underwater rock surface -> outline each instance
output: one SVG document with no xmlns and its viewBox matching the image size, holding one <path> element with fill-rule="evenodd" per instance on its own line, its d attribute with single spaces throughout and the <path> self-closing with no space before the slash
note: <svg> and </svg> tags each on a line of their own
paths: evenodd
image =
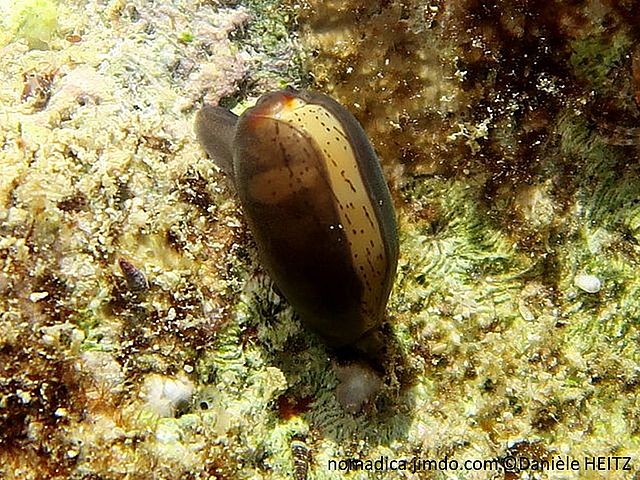
<svg viewBox="0 0 640 480">
<path fill-rule="evenodd" d="M 628 457 L 637 470 L 640 368 L 638 246 L 640 240 L 639 165 L 640 74 L 639 25 L 633 2 L 451 1 L 246 1 L 213 3 L 120 1 L 67 3 L 42 0 L 1 3 L 0 140 L 0 477 L 9 479 L 136 478 L 300 479 L 377 478 L 526 478 L 532 471 L 345 472 L 349 459 L 503 460 L 511 456 L 538 461 L 554 458 Z M 322 343 L 304 329 L 262 271 L 233 191 L 202 152 L 192 131 L 194 114 L 204 101 L 242 112 L 260 94 L 287 86 L 315 88 L 335 97 L 358 117 L 378 151 L 398 211 L 401 252 L 386 325 L 395 358 L 380 384 L 374 379 L 362 388 L 380 390 L 377 400 L 355 416 L 342 410 L 335 392 L 340 380 Z M 631 478 L 621 465 L 617 470 L 577 472 L 575 478 Z M 542 479 L 560 472 L 537 472 Z"/>
</svg>

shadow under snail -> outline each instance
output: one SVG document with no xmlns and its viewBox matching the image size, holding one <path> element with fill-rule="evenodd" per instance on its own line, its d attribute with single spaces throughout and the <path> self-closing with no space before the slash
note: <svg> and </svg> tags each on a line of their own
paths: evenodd
<svg viewBox="0 0 640 480">
<path fill-rule="evenodd" d="M 333 99 L 323 94 L 306 91 L 284 90 L 263 95 L 254 107 L 238 116 L 221 107 L 206 105 L 197 113 L 195 127 L 200 143 L 211 158 L 233 180 L 247 222 L 256 242 L 260 259 L 276 285 L 307 327 L 314 331 L 331 347 L 342 347 L 364 342 L 381 325 L 396 271 L 398 252 L 397 226 L 393 204 L 376 155 L 364 131 L 353 115 Z"/>
</svg>

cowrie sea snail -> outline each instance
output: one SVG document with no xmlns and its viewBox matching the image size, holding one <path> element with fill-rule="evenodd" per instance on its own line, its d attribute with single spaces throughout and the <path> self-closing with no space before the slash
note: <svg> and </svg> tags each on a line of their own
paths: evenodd
<svg viewBox="0 0 640 480">
<path fill-rule="evenodd" d="M 303 323 L 318 334 L 329 346 L 340 347 L 360 341 L 379 326 L 382 321 L 396 270 L 398 254 L 397 228 L 394 207 L 376 155 L 364 131 L 352 114 L 334 100 L 323 94 L 305 91 L 285 90 L 263 95 L 254 107 L 237 116 L 221 107 L 206 105 L 197 113 L 195 126 L 198 139 L 210 157 L 233 180 L 247 222 L 256 242 L 261 260 L 278 288 L 299 315 Z"/>
</svg>

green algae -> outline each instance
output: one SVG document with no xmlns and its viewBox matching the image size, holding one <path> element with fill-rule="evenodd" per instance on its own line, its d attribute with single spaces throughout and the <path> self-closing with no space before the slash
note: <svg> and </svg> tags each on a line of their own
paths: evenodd
<svg viewBox="0 0 640 480">
<path fill-rule="evenodd" d="M 51 0 L 20 0 L 22 1 L 13 2 L 6 8 L 2 4 L 2 10 L 8 11 L 4 21 L 5 27 L 8 31 L 7 35 L 7 39 L 13 37 L 25 40 L 27 44 L 30 48 L 41 49 L 47 49 L 53 36 L 57 33 L 59 12 L 58 2 Z"/>
<path fill-rule="evenodd" d="M 570 58 L 571 64 L 576 75 L 581 79 L 590 83 L 591 87 L 601 91 L 611 84 L 610 72 L 614 69 L 620 67 L 631 48 L 632 42 L 626 31 L 615 32 L 612 38 L 603 32 L 584 38 L 578 39 L 571 44 L 573 52 Z"/>
</svg>

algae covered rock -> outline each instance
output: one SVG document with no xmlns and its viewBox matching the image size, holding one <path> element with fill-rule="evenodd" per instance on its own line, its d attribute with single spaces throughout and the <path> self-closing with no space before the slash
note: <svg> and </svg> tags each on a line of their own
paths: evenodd
<svg viewBox="0 0 640 480">
<path fill-rule="evenodd" d="M 461 478 L 520 478 L 560 474 L 556 471 L 505 471 L 505 458 L 524 458 L 537 463 L 565 457 L 582 461 L 578 476 L 630 477 L 623 464 L 604 473 L 584 470 L 584 458 L 621 457 L 637 465 L 640 374 L 638 244 L 640 238 L 639 169 L 640 68 L 637 13 L 632 2 L 448 1 L 162 2 L 89 0 L 71 4 L 24 0 L 4 16 L 0 80 L 0 478 L 142 478 L 317 479 L 457 476 Z M 388 340 L 389 362 L 361 383 L 337 367 L 348 363 L 306 330 L 263 271 L 231 186 L 199 147 L 192 126 L 203 100 L 240 113 L 262 94 L 286 86 L 317 89 L 334 97 L 358 118 L 377 151 L 399 218 L 400 258 L 383 331 Z M 487 461 L 480 470 L 428 471 L 430 459 L 450 468 L 468 461 Z M 393 459 L 408 470 L 389 473 Z"/>
</svg>

